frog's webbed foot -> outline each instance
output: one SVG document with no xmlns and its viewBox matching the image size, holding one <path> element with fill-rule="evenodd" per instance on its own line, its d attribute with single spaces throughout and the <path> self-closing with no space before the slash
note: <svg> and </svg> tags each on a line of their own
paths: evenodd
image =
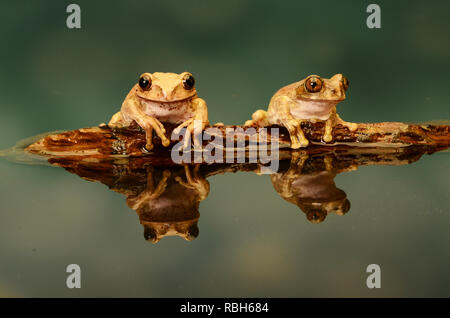
<svg viewBox="0 0 450 318">
<path fill-rule="evenodd" d="M 332 131 L 336 123 L 337 115 L 335 109 L 330 116 L 325 122 L 324 135 L 323 133 L 322 140 L 327 143 L 328 143 L 332 141 L 333 139 Z"/>
<path fill-rule="evenodd" d="M 128 200 L 129 206 L 134 210 L 138 209 L 144 204 L 159 197 L 165 190 L 167 186 L 167 182 L 171 174 L 171 172 L 167 169 L 163 171 L 161 179 L 155 189 L 154 182 L 154 171 L 153 167 L 147 167 L 147 187 L 137 196 L 133 198 Z"/>
<path fill-rule="evenodd" d="M 200 165 L 195 165 L 192 175 L 190 170 L 189 165 L 185 165 L 184 167 L 186 179 L 186 183 L 182 178 L 178 176 L 174 179 L 179 183 L 187 188 L 192 189 L 197 191 L 201 200 L 205 199 L 209 193 L 210 187 L 209 182 L 203 177 L 199 175 L 199 171 Z"/>
<path fill-rule="evenodd" d="M 145 121 L 142 125 L 138 122 L 139 125 L 145 130 L 146 134 L 146 149 L 150 151 L 153 147 L 153 129 L 157 135 L 161 140 L 162 146 L 166 147 L 170 145 L 170 141 L 165 135 L 166 130 L 161 122 L 155 118 L 148 116 Z"/>
<path fill-rule="evenodd" d="M 336 122 L 346 127 L 351 131 L 353 132 L 354 131 L 358 128 L 358 124 L 356 123 L 347 122 L 343 120 L 342 120 L 338 114 L 336 114 Z"/>
<path fill-rule="evenodd" d="M 291 148 L 294 149 L 298 149 L 303 147 L 307 147 L 309 145 L 309 141 L 308 140 L 305 136 L 301 127 L 302 120 L 296 119 L 287 119 L 281 121 L 282 125 L 289 131 L 291 142 Z"/>
<path fill-rule="evenodd" d="M 332 129 L 334 128 L 327 128 L 326 126 L 325 131 L 322 138 L 324 142 L 328 143 L 332 141 L 333 140 Z"/>
<path fill-rule="evenodd" d="M 291 155 L 290 169 L 294 169 L 300 173 L 302 172 L 303 167 L 305 163 L 309 157 L 309 154 L 308 154 L 303 151 L 293 151 L 292 150 Z"/>
<path fill-rule="evenodd" d="M 334 127 L 336 124 L 340 124 L 346 127 L 351 131 L 355 131 L 358 127 L 358 124 L 343 121 L 340 117 L 336 112 L 335 108 L 332 113 L 325 123 L 325 129 L 324 134 L 322 138 L 324 142 L 331 142 L 333 139 L 332 131 Z"/>
<path fill-rule="evenodd" d="M 146 149 L 150 151 L 153 147 L 153 131 L 155 131 L 157 135 L 161 140 L 163 146 L 168 147 L 171 141 L 165 136 L 165 129 L 162 123 L 157 119 L 153 117 L 148 115 L 142 111 L 140 102 L 133 99 L 127 99 L 123 104 L 121 110 L 121 121 L 119 117 L 119 123 L 124 121 L 127 126 L 133 121 L 134 121 L 145 131 L 146 135 Z M 111 121 L 114 122 L 115 116 L 117 115 L 114 115 Z"/>
<path fill-rule="evenodd" d="M 145 147 L 148 151 L 152 150 L 154 146 L 153 143 L 153 129 L 157 135 L 161 140 L 162 146 L 166 147 L 170 144 L 170 140 L 165 136 L 165 129 L 163 125 L 160 121 L 155 118 L 146 115 L 145 119 L 140 118 L 136 120 L 137 124 L 145 131 L 146 137 L 146 143 Z"/>
<path fill-rule="evenodd" d="M 208 123 L 204 121 L 199 119 L 191 118 L 180 125 L 174 129 L 173 133 L 178 135 L 180 133 L 181 129 L 186 128 L 185 134 L 183 139 L 184 143 L 180 150 L 184 151 L 184 150 L 188 148 L 191 140 L 191 135 L 194 142 L 195 148 L 202 148 L 201 138 L 202 132 Z"/>
</svg>

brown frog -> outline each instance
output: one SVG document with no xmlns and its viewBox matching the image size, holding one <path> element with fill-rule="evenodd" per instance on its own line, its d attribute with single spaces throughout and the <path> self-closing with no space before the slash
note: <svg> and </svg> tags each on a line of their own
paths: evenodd
<svg viewBox="0 0 450 318">
<path fill-rule="evenodd" d="M 309 142 L 304 135 L 301 126 L 302 122 L 310 121 L 308 122 L 325 121 L 325 130 L 322 138 L 324 142 L 332 142 L 332 129 L 338 123 L 347 127 L 352 131 L 357 128 L 357 124 L 345 122 L 339 116 L 336 112 L 336 105 L 347 98 L 345 94 L 349 86 L 349 82 L 347 78 L 341 74 L 336 74 L 328 80 L 317 75 L 311 75 L 304 79 L 286 86 L 277 91 L 273 96 L 269 104 L 268 111 L 258 110 L 252 115 L 252 120 L 246 121 L 245 126 L 261 126 L 280 125 L 285 127 L 290 132 L 291 148 L 295 149 L 308 146 Z"/>
<path fill-rule="evenodd" d="M 126 97 L 119 112 L 112 116 L 108 126 L 115 128 L 123 127 L 127 127 L 135 122 L 146 132 L 146 149 L 150 151 L 153 147 L 153 130 L 161 140 L 164 147 L 166 147 L 170 144 L 170 140 L 165 134 L 166 131 L 164 127 L 164 123 L 176 124 L 180 124 L 174 131 L 177 135 L 182 128 L 186 128 L 186 133 L 184 139 L 183 150 L 187 147 L 192 135 L 194 134 L 194 142 L 198 142 L 198 136 L 205 127 L 209 124 L 207 106 L 205 101 L 197 96 L 197 92 L 195 88 L 195 80 L 191 73 L 185 72 L 180 74 L 170 73 L 145 73 L 140 76 L 138 82 L 133 87 Z M 194 120 L 201 125 L 195 126 L 196 130 L 194 132 Z"/>
<path fill-rule="evenodd" d="M 199 165 L 193 166 L 192 173 L 189 165 L 184 165 L 184 179 L 182 173 L 176 173 L 176 170 L 163 170 L 159 178 L 154 168 L 150 167 L 147 168 L 147 184 L 145 189 L 138 194 L 132 194 L 127 196 L 127 205 L 138 213 L 140 221 L 144 228 L 144 237 L 148 242 L 156 243 L 164 237 L 171 236 L 179 236 L 190 242 L 197 237 L 199 233 L 197 223 L 200 216 L 199 209 L 200 202 L 208 196 L 210 188 L 209 183 L 204 177 L 199 174 Z M 156 180 L 159 180 L 156 185 Z"/>
<path fill-rule="evenodd" d="M 271 180 L 273 185 L 278 194 L 287 201 L 298 206 L 306 215 L 307 219 L 312 223 L 319 223 L 323 222 L 328 214 L 333 213 L 340 215 L 346 214 L 350 208 L 350 203 L 345 192 L 337 187 L 334 181 L 335 176 L 340 172 L 356 170 L 356 166 L 351 166 L 347 169 L 337 171 L 333 166 L 333 159 L 330 155 L 323 158 L 324 168 L 317 171 L 311 171 L 307 172 L 303 171 L 305 164 L 308 159 L 308 155 L 293 152 L 292 155 L 290 167 L 287 171 L 271 174 Z"/>
</svg>

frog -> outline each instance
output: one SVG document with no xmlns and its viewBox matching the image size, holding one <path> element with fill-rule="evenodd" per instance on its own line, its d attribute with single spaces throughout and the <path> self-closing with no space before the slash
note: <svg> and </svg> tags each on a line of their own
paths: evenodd
<svg viewBox="0 0 450 318">
<path fill-rule="evenodd" d="M 312 160 L 323 160 L 323 168 L 316 170 L 311 170 L 305 169 L 306 163 L 309 158 L 308 154 L 294 150 L 291 155 L 291 160 L 289 170 L 275 173 L 270 176 L 273 186 L 276 191 L 282 198 L 291 203 L 298 206 L 305 214 L 308 221 L 314 224 L 322 223 L 331 212 L 341 216 L 346 214 L 350 209 L 350 203 L 345 192 L 336 186 L 334 179 L 338 173 L 356 170 L 357 166 L 353 165 L 344 169 L 340 169 L 334 168 L 335 165 L 333 156 L 327 154 L 321 158 L 316 157 Z"/>
<path fill-rule="evenodd" d="M 199 209 L 200 202 L 204 200 L 208 196 L 210 189 L 209 183 L 199 172 L 200 164 L 193 165 L 195 166 L 184 165 L 184 172 L 177 169 L 170 169 L 158 170 L 151 166 L 146 167 L 146 177 L 147 181 L 144 189 L 138 193 L 132 193 L 127 196 L 127 205 L 132 209 L 136 211 L 144 228 L 144 237 L 148 242 L 155 243 L 159 242 L 163 237 L 170 236 L 179 236 L 188 241 L 191 241 L 197 237 L 199 233 L 197 223 L 200 216 Z"/>
<path fill-rule="evenodd" d="M 343 74 L 337 74 L 328 79 L 323 78 L 318 75 L 310 75 L 301 81 L 295 82 L 279 89 L 271 98 L 267 111 L 259 110 L 253 113 L 252 119 L 245 122 L 244 126 L 255 126 L 264 127 L 274 125 L 284 126 L 290 134 L 291 148 L 296 149 L 308 146 L 309 141 L 305 136 L 301 126 L 303 122 L 310 122 L 314 123 L 318 121 L 325 122 L 325 127 L 322 139 L 326 144 L 333 140 L 332 131 L 336 124 L 340 124 L 346 127 L 351 131 L 357 130 L 358 124 L 343 121 L 336 112 L 336 105 L 346 99 L 346 92 L 349 87 L 349 81 Z"/>
<path fill-rule="evenodd" d="M 209 126 L 207 105 L 204 99 L 198 97 L 195 85 L 195 80 L 192 74 L 188 72 L 184 72 L 180 74 L 172 73 L 154 72 L 156 73 L 144 73 L 140 75 L 138 81 L 129 92 L 122 104 L 120 111 L 114 114 L 107 125 L 112 128 L 121 128 L 128 127 L 135 122 L 145 131 L 146 137 L 146 142 L 145 149 L 149 151 L 153 149 L 153 130 L 161 140 L 162 145 L 167 148 L 170 144 L 170 139 L 165 135 L 166 131 L 164 124 L 173 124 L 178 125 L 172 133 L 179 134 L 182 128 L 187 128 L 183 141 L 182 149 L 186 149 L 193 135 L 194 143 L 199 144 L 198 137 L 208 124 Z"/>
</svg>

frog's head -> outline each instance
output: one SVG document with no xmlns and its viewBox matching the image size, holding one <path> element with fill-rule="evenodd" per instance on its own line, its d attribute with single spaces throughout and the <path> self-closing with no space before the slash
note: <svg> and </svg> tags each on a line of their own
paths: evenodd
<svg viewBox="0 0 450 318">
<path fill-rule="evenodd" d="M 172 73 L 164 73 L 157 72 L 153 73 L 144 73 L 139 77 L 138 82 L 133 88 L 137 96 L 143 99 L 158 102 L 173 102 L 185 100 L 196 96 L 195 81 L 191 73 L 187 72 L 184 72 L 180 74 Z"/>
<path fill-rule="evenodd" d="M 154 244 L 160 241 L 162 238 L 170 236 L 177 236 L 181 237 L 187 241 L 191 241 L 195 239 L 199 234 L 199 229 L 197 223 L 199 218 L 192 220 L 188 220 L 180 222 L 142 222 L 144 229 L 144 236 L 145 240 Z"/>
<path fill-rule="evenodd" d="M 333 213 L 341 216 L 346 214 L 350 209 L 350 204 L 349 200 L 345 197 L 339 199 L 322 202 L 316 202 L 302 203 L 298 204 L 301 210 L 306 214 L 306 218 L 312 223 L 316 224 L 321 223 L 325 220 L 328 214 Z M 346 194 L 342 191 L 344 195 Z"/>
<path fill-rule="evenodd" d="M 328 79 L 323 78 L 317 75 L 311 75 L 301 81 L 297 83 L 295 91 L 296 98 L 302 100 L 322 102 L 327 102 L 338 103 L 341 101 L 345 100 L 346 96 L 345 93 L 349 86 L 349 82 L 347 78 L 341 74 L 337 74 L 332 77 Z"/>
</svg>

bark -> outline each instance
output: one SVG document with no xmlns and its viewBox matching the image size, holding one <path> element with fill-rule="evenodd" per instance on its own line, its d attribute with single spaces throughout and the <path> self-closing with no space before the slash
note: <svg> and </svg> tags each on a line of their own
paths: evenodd
<svg viewBox="0 0 450 318">
<path fill-rule="evenodd" d="M 163 161 L 170 156 L 170 150 L 177 141 L 172 141 L 171 145 L 166 148 L 162 146 L 160 140 L 155 135 L 154 140 L 155 147 L 151 152 L 145 151 L 145 133 L 137 126 L 120 129 L 111 129 L 107 126 L 86 128 L 47 135 L 26 148 L 25 152 L 51 157 L 72 157 L 76 156 L 96 158 L 137 157 L 143 157 L 149 160 L 159 158 Z M 424 147 L 428 153 L 442 150 L 448 148 L 450 141 L 450 125 L 422 124 L 409 124 L 393 122 L 377 123 L 360 123 L 355 131 L 350 131 L 342 125 L 337 125 L 333 131 L 334 140 L 327 144 L 321 141 L 324 127 L 323 123 L 306 123 L 302 126 L 306 137 L 311 141 L 310 146 L 302 150 L 309 152 L 325 151 L 331 147 L 342 145 L 359 148 L 366 147 L 398 147 L 417 146 Z M 249 135 L 244 134 L 246 128 L 239 126 L 224 126 L 220 127 L 214 127 L 214 131 L 205 131 L 204 136 L 209 137 L 218 148 L 223 146 L 224 150 L 235 150 L 241 147 L 248 150 L 258 145 L 258 142 L 266 141 L 270 145 L 289 150 L 290 141 L 288 132 L 282 127 L 270 126 L 266 131 L 262 130 L 260 134 L 256 133 L 257 127 L 251 134 L 251 130 L 246 130 Z M 246 139 L 245 144 L 231 146 L 226 144 Z M 226 130 L 230 129 L 242 128 L 234 135 L 227 134 Z M 170 136 L 173 127 L 169 126 L 166 133 Z M 209 141 L 203 141 L 204 146 Z M 279 131 L 278 135 L 273 132 Z"/>
</svg>

